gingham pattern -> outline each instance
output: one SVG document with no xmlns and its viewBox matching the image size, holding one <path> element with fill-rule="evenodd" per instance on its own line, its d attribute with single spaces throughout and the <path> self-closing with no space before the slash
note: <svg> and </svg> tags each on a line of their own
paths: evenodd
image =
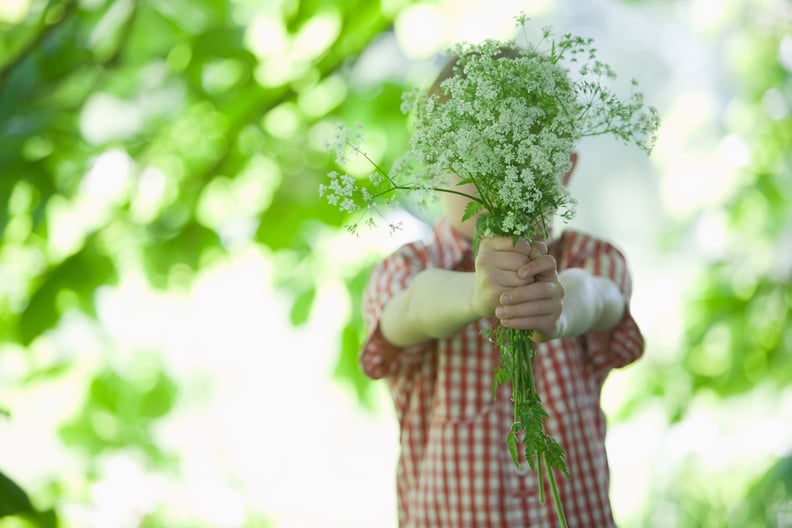
<svg viewBox="0 0 792 528">
<path fill-rule="evenodd" d="M 501 386 L 494 402 L 491 393 L 493 371 L 498 361 L 497 349 L 480 336 L 481 329 L 496 322 L 493 318 L 476 321 L 452 337 L 401 350 L 390 344 L 380 334 L 379 321 L 385 303 L 396 293 L 406 287 L 417 273 L 428 267 L 472 271 L 473 260 L 468 243 L 457 235 L 444 220 L 435 227 L 431 242 L 406 244 L 374 269 L 365 293 L 364 306 L 368 335 L 360 356 L 364 373 L 373 378 L 386 378 L 391 390 L 401 430 L 397 480 L 399 523 L 401 527 L 555 527 L 557 523 L 548 486 L 544 505 L 538 504 L 536 475 L 524 464 L 518 469 L 511 460 L 505 439 L 512 422 L 511 386 Z M 614 526 L 608 497 L 609 473 L 605 447 L 605 418 L 600 406 L 600 390 L 609 370 L 635 361 L 643 352 L 643 338 L 628 310 L 620 324 L 610 332 L 589 334 L 578 339 L 561 339 L 538 345 L 534 369 L 538 393 L 550 415 L 545 428 L 566 449 L 570 480 L 558 473 L 556 478 L 569 527 L 593 528 Z M 560 269 L 579 267 L 615 280 L 628 300 L 632 289 L 624 256 L 612 245 L 582 233 L 567 230 L 549 248 Z"/>
</svg>

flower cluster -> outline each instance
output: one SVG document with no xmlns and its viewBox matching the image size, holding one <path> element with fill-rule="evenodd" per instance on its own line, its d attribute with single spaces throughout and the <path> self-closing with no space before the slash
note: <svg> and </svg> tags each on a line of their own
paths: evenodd
<svg viewBox="0 0 792 528">
<path fill-rule="evenodd" d="M 363 156 L 370 161 L 376 170 L 369 175 L 367 186 L 351 176 L 334 171 L 328 172 L 329 184 L 320 184 L 319 189 L 320 197 L 325 197 L 329 204 L 338 207 L 342 212 L 353 213 L 361 211 L 365 214 L 364 223 L 370 227 L 374 227 L 376 223 L 375 217 L 385 218 L 382 207 L 396 207 L 398 201 L 393 193 L 392 182 L 385 172 L 380 169 L 359 147 L 362 140 L 362 124 L 357 123 L 351 128 L 339 123 L 334 129 L 333 138 L 324 144 L 327 149 L 336 152 L 336 162 L 340 165 L 346 163 L 352 153 Z M 358 223 L 353 223 L 346 226 L 349 231 L 357 233 Z M 399 224 L 390 224 L 389 226 L 392 232 L 400 228 Z"/>
<path fill-rule="evenodd" d="M 324 147 L 328 151 L 336 152 L 336 163 L 343 166 L 349 159 L 350 152 L 359 152 L 359 147 L 363 137 L 363 124 L 357 121 L 351 128 L 344 125 L 340 125 L 334 128 L 332 137 L 325 141 Z"/>
<path fill-rule="evenodd" d="M 477 193 L 469 198 L 479 204 L 481 226 L 479 235 L 508 235 L 530 239 L 547 236 L 547 227 L 554 214 L 569 220 L 574 214 L 575 202 L 559 180 L 571 167 L 570 155 L 583 137 L 610 134 L 649 153 L 653 147 L 660 120 L 655 108 L 645 106 L 636 82 L 632 81 L 633 93 L 621 100 L 605 83 L 617 77 L 610 66 L 598 60 L 592 40 L 567 34 L 557 40 L 549 27 L 543 29 L 541 42 L 520 47 L 513 41 L 488 40 L 478 44 L 459 44 L 450 49 L 454 61 L 453 72 L 433 91 L 410 90 L 403 95 L 402 111 L 414 115 L 413 133 L 407 151 L 388 173 L 370 160 L 379 178 L 367 184 L 373 191 L 354 185 L 352 180 L 331 173 L 331 184 L 319 188 L 329 201 L 349 213 L 357 211 L 369 216 L 376 204 L 393 191 L 454 192 L 448 177 L 450 173 L 461 177 L 460 185 L 473 183 Z M 358 122 L 353 128 L 339 126 L 327 146 L 336 153 L 339 164 L 345 163 L 352 152 L 368 158 L 359 148 L 363 127 Z M 528 18 L 521 15 L 516 21 L 524 28 Z"/>
</svg>

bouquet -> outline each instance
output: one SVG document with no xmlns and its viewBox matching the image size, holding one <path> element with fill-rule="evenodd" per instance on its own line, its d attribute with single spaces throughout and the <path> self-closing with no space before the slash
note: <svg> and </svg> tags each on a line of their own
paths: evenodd
<svg viewBox="0 0 792 528">
<path fill-rule="evenodd" d="M 367 158 L 374 169 L 367 182 L 331 171 L 329 184 L 320 186 L 320 194 L 347 212 L 361 214 L 364 222 L 374 226 L 383 205 L 393 204 L 396 191 L 462 193 L 470 200 L 462 220 L 477 216 L 474 252 L 481 237 L 508 236 L 529 240 L 548 237 L 548 226 L 556 214 L 566 219 L 573 217 L 575 201 L 558 179 L 571 168 L 570 155 L 583 137 L 610 134 L 650 154 L 660 122 L 656 109 L 645 105 L 633 79 L 629 96 L 620 99 L 605 83 L 617 77 L 608 65 L 598 60 L 592 40 L 568 34 L 556 39 L 551 28 L 545 27 L 540 42 L 519 47 L 515 41 L 488 40 L 478 44 L 461 43 L 452 48 L 452 74 L 431 91 L 409 90 L 403 97 L 402 110 L 414 116 L 413 133 L 406 153 L 386 172 L 361 150 L 362 126 L 339 126 L 329 146 L 342 164 L 351 152 Z M 499 346 L 500 366 L 493 378 L 493 394 L 499 384 L 512 383 L 515 420 L 505 441 L 516 464 L 520 439 L 529 464 L 538 474 L 540 499 L 543 503 L 543 476 L 546 471 L 556 510 L 562 526 L 566 524 L 552 469 L 556 469 L 569 476 L 562 447 L 543 428 L 547 416 L 535 387 L 531 364 L 535 351 L 531 332 L 496 326 L 487 330 L 489 338 Z M 474 184 L 476 195 L 465 194 L 453 187 L 452 174 L 460 178 L 459 185 Z M 528 17 L 521 15 L 515 19 L 524 30 Z M 359 226 L 358 221 L 348 226 L 354 232 Z"/>
</svg>

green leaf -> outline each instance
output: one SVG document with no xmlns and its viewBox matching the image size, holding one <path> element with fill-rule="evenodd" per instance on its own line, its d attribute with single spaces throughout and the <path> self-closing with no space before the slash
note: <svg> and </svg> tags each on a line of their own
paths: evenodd
<svg viewBox="0 0 792 528">
<path fill-rule="evenodd" d="M 364 408 L 373 409 L 373 382 L 362 371 L 359 361 L 359 356 L 362 344 L 365 337 L 365 332 L 362 314 L 362 302 L 363 292 L 371 272 L 372 265 L 364 265 L 351 278 L 346 281 L 347 293 L 351 307 L 350 316 L 342 331 L 339 348 L 339 354 L 334 371 L 334 375 L 337 380 L 352 386 Z"/>
<path fill-rule="evenodd" d="M 364 375 L 359 364 L 359 354 L 363 337 L 362 327 L 358 322 L 353 320 L 344 327 L 341 338 L 340 350 L 334 371 L 334 376 L 336 380 L 352 387 L 357 395 L 360 403 L 367 409 L 373 409 L 373 381 Z"/>
<path fill-rule="evenodd" d="M 0 517 L 16 515 L 23 513 L 34 513 L 35 509 L 24 490 L 12 480 L 2 472 L 0 472 Z"/>
<path fill-rule="evenodd" d="M 517 448 L 518 440 L 516 434 L 511 430 L 507 436 L 507 442 L 509 451 L 513 460 L 515 464 L 519 467 L 519 463 L 518 446 Z"/>
<path fill-rule="evenodd" d="M 147 390 L 141 387 L 140 393 L 140 409 L 141 417 L 145 419 L 153 419 L 163 417 L 173 409 L 178 391 L 178 387 L 172 379 L 161 371 L 157 373 L 156 380 L 152 387 Z"/>
<path fill-rule="evenodd" d="M 466 206 L 462 217 L 462 221 L 468 220 L 480 212 L 484 207 L 484 203 L 477 201 L 469 201 Z"/>
<path fill-rule="evenodd" d="M 31 371 L 25 378 L 25 382 L 26 384 L 49 380 L 63 376 L 70 368 L 73 363 L 71 360 L 60 360 L 52 364 Z"/>
<path fill-rule="evenodd" d="M 123 392 L 127 390 L 127 386 L 125 382 L 119 375 L 112 371 L 106 371 L 96 376 L 90 385 L 89 392 L 91 401 L 100 407 L 114 413 L 120 409 L 120 403 L 123 397 Z"/>
<path fill-rule="evenodd" d="M 75 306 L 90 315 L 94 315 L 94 304 L 93 295 L 97 287 L 114 281 L 116 276 L 115 264 L 113 260 L 97 251 L 93 245 L 89 243 L 82 250 L 66 259 L 59 265 L 50 270 L 43 278 L 31 297 L 27 308 L 20 316 L 17 329 L 20 342 L 24 345 L 28 345 L 43 332 L 55 326 L 59 320 L 62 310 Z"/>
<path fill-rule="evenodd" d="M 152 285 L 159 288 L 166 288 L 171 285 L 172 276 L 171 272 L 177 269 L 188 271 L 179 275 L 180 279 L 191 280 L 196 272 L 201 268 L 202 259 L 208 250 L 220 248 L 220 239 L 216 232 L 195 222 L 188 219 L 190 212 L 185 208 L 181 208 L 185 218 L 178 218 L 179 212 L 173 211 L 158 220 L 155 224 L 148 226 L 150 240 L 144 248 L 144 263 L 148 278 Z"/>
<path fill-rule="evenodd" d="M 178 387 L 166 373 L 154 365 L 157 370 L 152 370 L 152 365 L 147 361 L 128 365 L 123 374 L 108 368 L 96 374 L 84 399 L 83 407 L 75 417 L 62 425 L 59 431 L 65 444 L 80 448 L 93 456 L 106 450 L 137 448 L 154 462 L 163 463 L 171 457 L 156 444 L 151 429 L 152 422 L 171 411 L 176 400 Z"/>
<path fill-rule="evenodd" d="M 493 399 L 497 399 L 497 390 L 499 386 L 508 382 L 509 380 L 508 372 L 501 367 L 497 367 L 493 378 L 492 389 L 491 387 Z"/>
<path fill-rule="evenodd" d="M 312 286 L 297 295 L 290 311 L 290 321 L 293 326 L 299 326 L 305 324 L 310 316 L 310 312 L 316 296 L 316 290 L 315 286 Z"/>
<path fill-rule="evenodd" d="M 52 509 L 40 511 L 36 510 L 25 491 L 17 484 L 0 470 L 0 518 L 7 517 L 21 517 L 30 523 L 22 525 L 34 526 L 38 528 L 57 528 L 58 524 L 57 516 Z M 5 523 L 0 522 L 5 527 Z"/>
</svg>

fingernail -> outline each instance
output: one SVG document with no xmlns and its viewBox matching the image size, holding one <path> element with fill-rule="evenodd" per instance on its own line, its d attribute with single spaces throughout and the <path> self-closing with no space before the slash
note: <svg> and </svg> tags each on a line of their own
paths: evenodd
<svg viewBox="0 0 792 528">
<path fill-rule="evenodd" d="M 501 307 L 498 307 L 496 310 L 496 316 L 500 317 L 504 317 L 506 312 L 505 313 L 505 308 Z"/>
<path fill-rule="evenodd" d="M 521 278 L 527 278 L 528 274 L 528 271 L 525 269 L 520 269 L 518 272 L 518 277 Z"/>
<path fill-rule="evenodd" d="M 502 302 L 502 304 L 510 304 L 512 303 L 512 299 L 511 295 L 507 294 L 503 295 L 501 300 Z"/>
</svg>

